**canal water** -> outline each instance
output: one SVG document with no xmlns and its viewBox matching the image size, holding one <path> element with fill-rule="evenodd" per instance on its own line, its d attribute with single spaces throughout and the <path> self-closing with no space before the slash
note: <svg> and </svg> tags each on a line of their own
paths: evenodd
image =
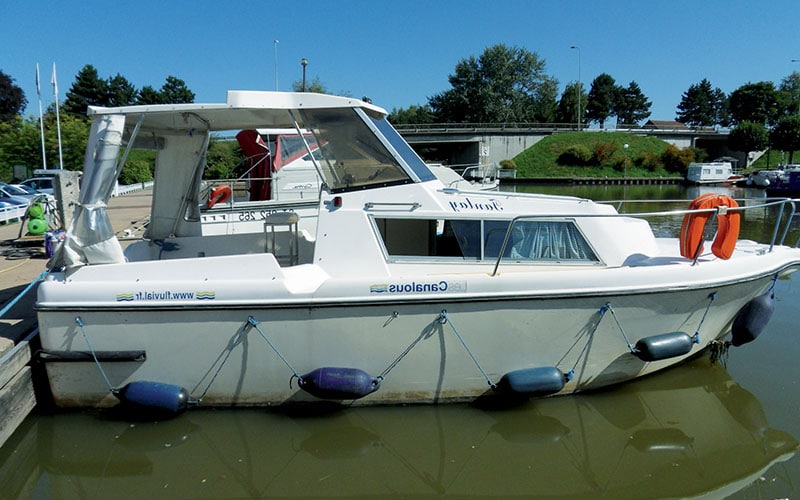
<svg viewBox="0 0 800 500">
<path fill-rule="evenodd" d="M 775 314 L 763 334 L 752 343 L 731 350 L 718 362 L 712 363 L 707 355 L 673 369 L 601 392 L 535 400 L 512 407 L 461 405 L 355 408 L 293 412 L 265 410 L 192 410 L 177 418 L 160 422 L 129 421 L 110 411 L 32 415 L 0 450 L 0 497 L 5 499 L 144 498 L 372 497 L 393 496 L 637 498 L 690 497 L 729 498 L 795 498 L 800 496 L 800 459 L 797 455 L 800 432 L 800 347 L 796 334 L 800 288 L 799 277 L 777 282 Z M 700 192 L 679 186 L 517 186 L 515 190 L 574 195 L 601 200 L 678 199 L 675 208 L 682 208 Z M 742 237 L 768 241 L 772 228 L 758 215 L 746 219 Z M 681 220 L 652 220 L 657 234 L 674 233 Z M 655 204 L 625 204 L 622 209 L 631 213 L 664 208 Z M 763 197 L 763 191 L 730 190 L 736 197 Z M 795 228 L 789 237 L 798 238 L 800 229 Z"/>
</svg>

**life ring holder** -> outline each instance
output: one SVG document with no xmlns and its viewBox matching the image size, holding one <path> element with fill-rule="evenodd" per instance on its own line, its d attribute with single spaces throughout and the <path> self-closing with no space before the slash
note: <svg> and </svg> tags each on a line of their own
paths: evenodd
<svg viewBox="0 0 800 500">
<path fill-rule="evenodd" d="M 207 202 L 207 208 L 212 208 L 215 204 L 220 203 L 225 203 L 230 200 L 232 195 L 232 191 L 229 185 L 225 184 L 218 186 L 211 190 Z"/>
<path fill-rule="evenodd" d="M 741 216 L 739 210 L 728 210 L 739 206 L 737 202 L 729 196 L 720 194 L 709 193 L 698 196 L 690 203 L 689 210 L 705 210 L 716 209 L 717 225 L 717 232 L 711 248 L 713 254 L 719 258 L 728 259 L 732 256 L 740 230 Z M 710 211 L 704 212 L 692 212 L 685 215 L 683 220 L 679 238 L 680 242 L 680 252 L 683 257 L 696 261 L 703 250 L 704 234 L 706 223 L 715 213 Z"/>
</svg>

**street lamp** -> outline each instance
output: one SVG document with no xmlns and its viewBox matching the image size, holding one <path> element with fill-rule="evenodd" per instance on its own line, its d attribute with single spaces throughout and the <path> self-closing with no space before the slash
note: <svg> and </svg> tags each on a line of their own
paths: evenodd
<svg viewBox="0 0 800 500">
<path fill-rule="evenodd" d="M 306 92 L 306 66 L 308 65 L 308 61 L 305 57 L 301 59 L 302 73 L 302 92 Z"/>
<path fill-rule="evenodd" d="M 800 98 L 798 98 L 798 115 L 800 115 Z M 791 62 L 793 63 L 800 62 L 800 59 L 792 59 Z"/>
<path fill-rule="evenodd" d="M 625 143 L 623 147 L 625 151 L 624 165 L 623 167 L 624 177 L 626 180 L 627 176 L 628 163 L 629 161 L 628 152 L 629 144 Z"/>
<path fill-rule="evenodd" d="M 275 89 L 277 92 L 278 88 L 278 48 L 279 40 L 275 39 L 274 42 L 274 71 Z"/>
<path fill-rule="evenodd" d="M 581 128 L 581 50 L 579 46 L 574 45 L 569 48 L 578 50 L 578 83 L 576 87 L 577 105 L 577 122 L 578 130 L 582 129 Z"/>
</svg>

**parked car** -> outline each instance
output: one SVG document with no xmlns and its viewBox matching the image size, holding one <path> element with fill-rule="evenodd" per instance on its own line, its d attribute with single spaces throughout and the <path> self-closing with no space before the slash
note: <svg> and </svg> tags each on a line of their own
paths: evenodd
<svg viewBox="0 0 800 500">
<path fill-rule="evenodd" d="M 37 177 L 28 179 L 19 184 L 30 187 L 40 193 L 53 194 L 53 187 L 54 177 Z"/>
<path fill-rule="evenodd" d="M 0 200 L 7 201 L 16 201 L 20 204 L 29 205 L 33 199 L 40 195 L 36 194 L 30 194 L 22 189 L 0 181 Z"/>
</svg>

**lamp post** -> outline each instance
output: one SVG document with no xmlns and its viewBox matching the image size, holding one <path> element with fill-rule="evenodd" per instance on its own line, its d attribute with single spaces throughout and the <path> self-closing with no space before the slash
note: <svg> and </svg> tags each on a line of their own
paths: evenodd
<svg viewBox="0 0 800 500">
<path fill-rule="evenodd" d="M 579 131 L 581 128 L 581 50 L 579 46 L 574 45 L 569 48 L 578 50 L 578 83 L 576 87 L 577 105 L 577 126 Z"/>
<path fill-rule="evenodd" d="M 628 153 L 629 143 L 624 143 L 623 147 L 625 151 L 624 165 L 623 169 L 624 175 L 624 179 L 627 179 L 627 173 L 629 158 Z"/>
<path fill-rule="evenodd" d="M 798 96 L 798 115 L 800 115 L 800 96 Z M 792 59 L 791 62 L 794 63 L 800 62 L 800 59 Z"/>
<path fill-rule="evenodd" d="M 278 48 L 279 40 L 275 39 L 274 42 L 274 70 L 275 90 L 278 91 Z"/>
<path fill-rule="evenodd" d="M 305 57 L 301 59 L 302 73 L 302 92 L 306 92 L 306 66 L 308 65 L 308 61 Z"/>
</svg>

